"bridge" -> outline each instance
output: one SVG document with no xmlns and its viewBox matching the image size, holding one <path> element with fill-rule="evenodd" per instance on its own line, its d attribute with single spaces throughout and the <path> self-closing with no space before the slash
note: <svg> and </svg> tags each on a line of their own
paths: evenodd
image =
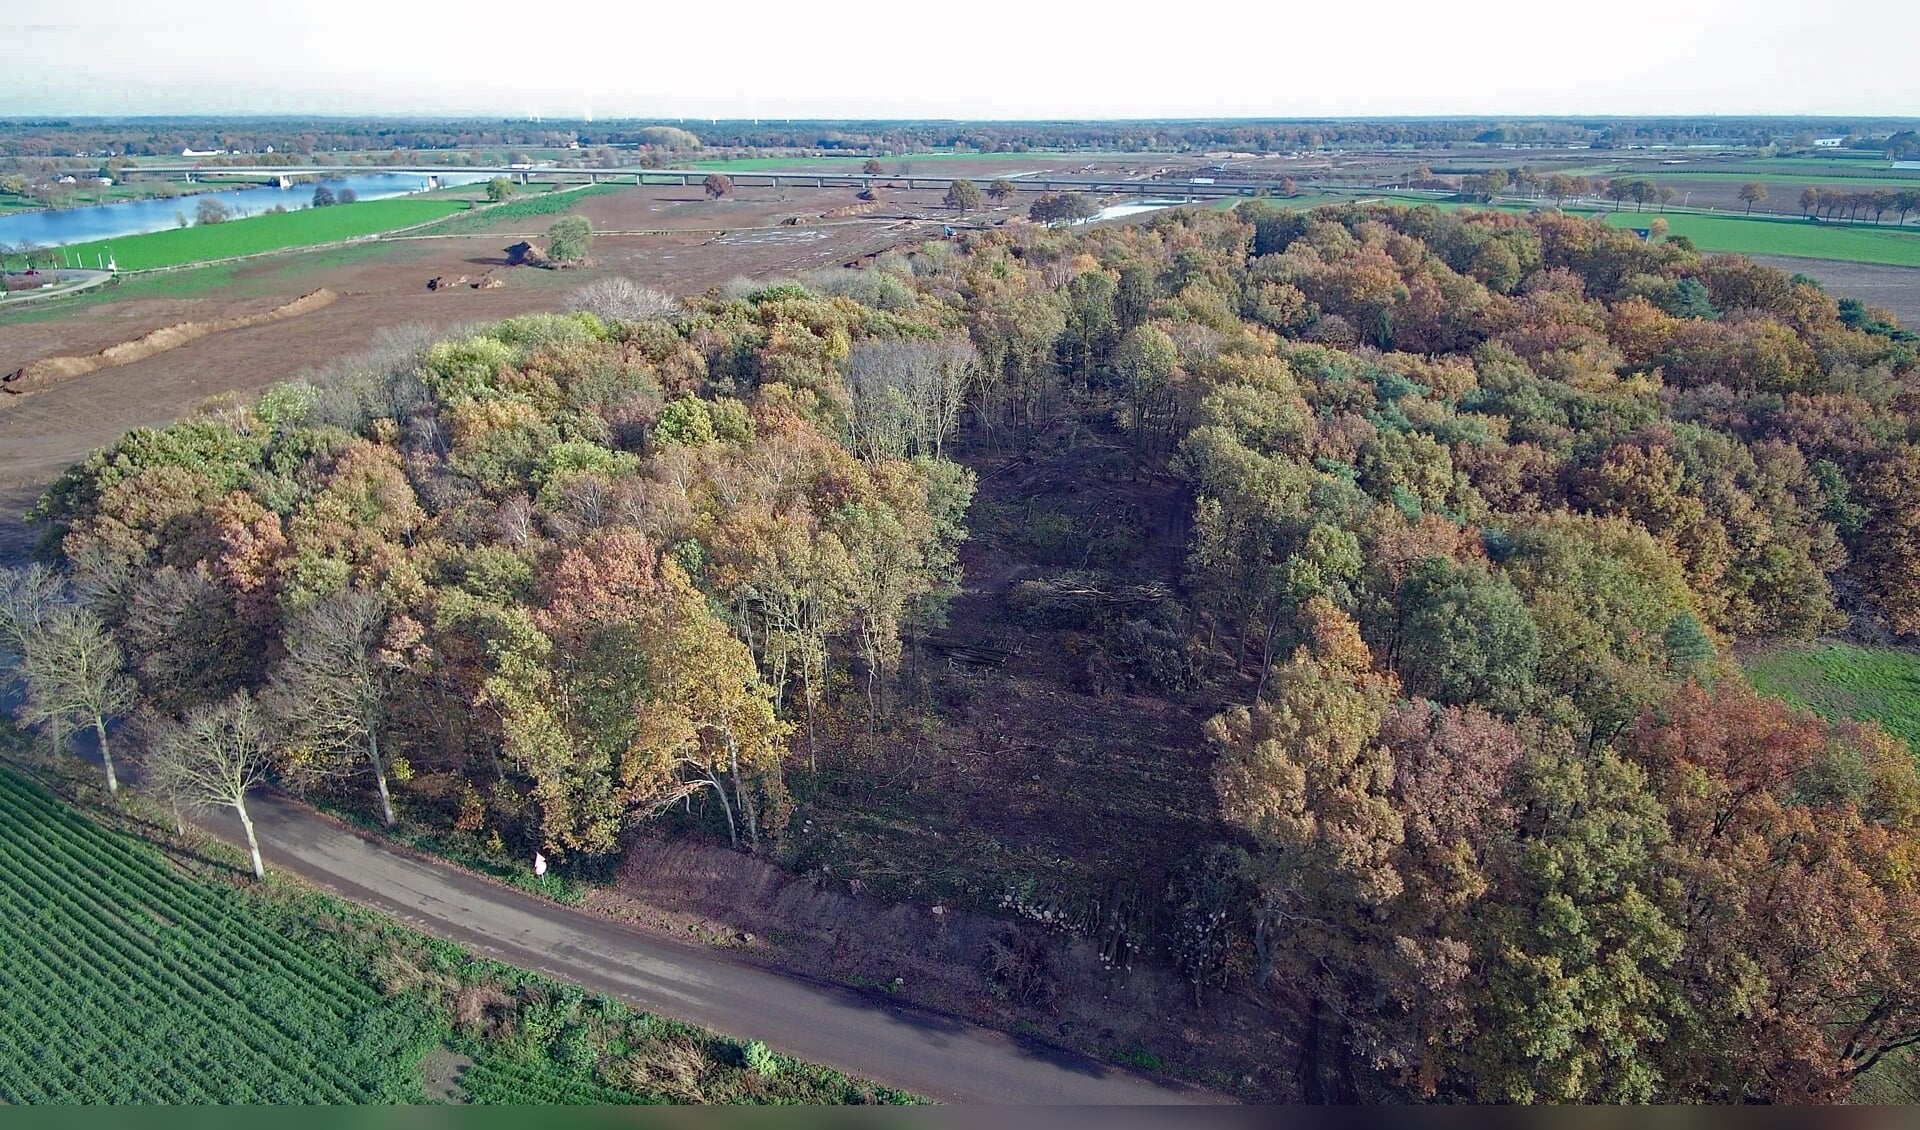
<svg viewBox="0 0 1920 1130">
<path fill-rule="evenodd" d="M 269 177 L 370 175 L 388 173 L 441 177 L 453 174 L 486 177 L 501 176 L 523 184 L 534 180 L 557 183 L 626 183 L 640 185 L 699 186 L 715 171 L 638 168 L 495 167 L 430 165 L 337 166 L 333 165 L 218 166 L 159 164 L 127 167 L 126 173 L 208 177 L 219 175 Z M 1060 176 L 1030 173 L 1004 178 L 1018 190 L 1033 192 L 1079 192 L 1094 195 L 1124 194 L 1197 199 L 1252 197 L 1275 191 L 1275 185 L 1268 181 L 1119 179 Z M 968 179 L 984 185 L 983 179 L 901 174 L 840 173 L 772 170 L 722 173 L 737 187 L 886 188 L 943 191 L 957 180 Z"/>
</svg>

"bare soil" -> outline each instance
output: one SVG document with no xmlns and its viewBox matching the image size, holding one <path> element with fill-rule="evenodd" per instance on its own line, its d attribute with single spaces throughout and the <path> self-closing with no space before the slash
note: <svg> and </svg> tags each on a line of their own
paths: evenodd
<svg viewBox="0 0 1920 1130">
<path fill-rule="evenodd" d="M 1871 306 L 1883 307 L 1893 313 L 1902 327 L 1920 330 L 1920 268 L 1862 264 L 1847 262 L 1771 256 L 1754 256 L 1756 261 L 1793 273 L 1804 273 L 1818 280 L 1829 293 L 1837 297 L 1856 297 Z"/>
<path fill-rule="evenodd" d="M 420 1065 L 424 1092 L 431 1102 L 463 1105 L 469 1101 L 462 1082 L 465 1073 L 473 1064 L 472 1058 L 442 1046 L 428 1051 L 422 1058 Z"/>
</svg>

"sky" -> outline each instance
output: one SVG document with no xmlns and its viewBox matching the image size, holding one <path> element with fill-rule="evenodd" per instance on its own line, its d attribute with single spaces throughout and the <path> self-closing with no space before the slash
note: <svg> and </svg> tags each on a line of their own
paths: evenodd
<svg viewBox="0 0 1920 1130">
<path fill-rule="evenodd" d="M 1024 0 L 972 0 L 947 4 L 778 3 L 761 0 L 540 0 L 253 0 L 0 0 L 0 53 L 9 76 L 0 87 L 0 116 L 63 114 L 347 114 L 690 118 L 1047 118 L 1744 114 L 1920 116 L 1920 70 L 1908 54 L 1916 18 L 1906 0 L 1853 0 L 1836 19 L 1821 0 L 1686 0 L 1680 3 L 1445 3 L 1434 0 L 1378 0 L 1370 4 L 1237 0 L 1203 4 L 1047 4 Z"/>
</svg>

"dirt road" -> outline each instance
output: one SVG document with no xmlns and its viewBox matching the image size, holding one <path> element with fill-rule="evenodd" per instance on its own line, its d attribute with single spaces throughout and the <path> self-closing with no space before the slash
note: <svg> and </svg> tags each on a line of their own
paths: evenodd
<svg viewBox="0 0 1920 1130">
<path fill-rule="evenodd" d="M 1206 1092 L 1153 1080 L 1064 1051 L 1035 1045 L 933 1013 L 896 1006 L 853 990 L 811 982 L 732 960 L 723 952 L 665 941 L 388 847 L 288 801 L 262 796 L 250 806 L 269 868 L 284 868 L 330 891 L 379 910 L 478 953 L 621 998 L 635 1005 L 737 1037 L 761 1039 L 776 1050 L 950 1103 L 1049 1104 L 1142 1104 L 1220 1101 Z M 223 838 L 238 840 L 238 827 L 215 814 L 202 822 Z"/>
</svg>

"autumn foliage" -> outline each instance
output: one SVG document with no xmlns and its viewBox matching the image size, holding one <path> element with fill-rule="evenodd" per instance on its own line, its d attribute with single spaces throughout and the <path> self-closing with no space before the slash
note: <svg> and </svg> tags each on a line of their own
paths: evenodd
<svg viewBox="0 0 1920 1130">
<path fill-rule="evenodd" d="M 1139 226 L 1008 225 L 885 255 L 871 270 L 717 291 L 642 321 L 535 315 L 371 360 L 164 428 L 136 431 L 67 472 L 38 507 L 48 544 L 124 656 L 148 713 L 172 717 L 315 670 L 310 627 L 354 593 L 379 610 L 345 669 L 379 690 L 380 710 L 277 749 L 282 773 L 327 735 L 380 736 L 369 756 L 326 763 L 393 776 L 397 802 L 421 821 L 582 862 L 614 858 L 635 829 L 670 827 L 776 857 L 796 818 L 795 781 L 863 773 L 888 741 L 930 748 L 964 730 L 911 661 L 956 592 L 976 477 L 1070 455 L 1105 484 L 1165 483 L 1175 512 L 1142 516 L 1185 546 L 1164 583 L 1140 584 L 1150 561 L 1098 565 L 1088 535 L 1054 539 L 1078 567 L 1024 590 L 1103 600 L 1148 590 L 1173 613 L 1116 625 L 1133 688 L 1204 724 L 1206 844 L 1182 861 L 1163 843 L 1112 843 L 1102 856 L 1168 892 L 1139 928 L 1201 998 L 1227 984 L 1269 1008 L 1272 1096 L 1304 1100 L 1830 1101 L 1920 1039 L 1920 789 L 1911 752 L 1870 724 L 1825 722 L 1752 694 L 1727 656 L 1733 644 L 1861 629 L 1892 639 L 1920 636 L 1920 355 L 1889 320 L 1849 318 L 1809 280 L 1569 216 L 1355 206 L 1301 213 L 1253 200 L 1230 212 L 1172 211 Z M 862 781 L 879 809 L 931 778 Z M 1138 798 L 1066 795 L 1049 803 L 1100 813 Z M 992 811 L 970 811 L 969 836 L 991 837 Z M 884 860 L 917 881 L 932 863 Z"/>
</svg>

